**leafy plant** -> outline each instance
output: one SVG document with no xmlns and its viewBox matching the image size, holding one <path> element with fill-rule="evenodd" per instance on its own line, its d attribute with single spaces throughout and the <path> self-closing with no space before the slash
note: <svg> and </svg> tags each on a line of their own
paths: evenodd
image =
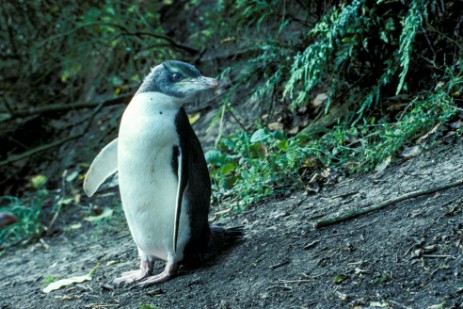
<svg viewBox="0 0 463 309">
<path fill-rule="evenodd" d="M 329 6 L 321 18 L 314 23 L 302 23 L 297 15 L 300 3 L 285 7 L 284 18 L 274 13 L 275 2 L 267 2 L 268 8 L 262 16 L 262 22 L 279 24 L 278 31 L 251 34 L 260 44 L 251 44 L 248 50 L 250 55 L 227 69 L 225 75 L 235 81 L 222 103 L 221 115 L 215 119 L 223 119 L 223 112 L 234 112 L 232 105 L 235 91 L 246 89 L 255 102 L 260 103 L 267 120 L 257 122 L 257 128 L 236 133 L 221 140 L 216 150 L 207 153 L 216 192 L 214 198 L 219 203 L 228 202 L 241 209 L 270 195 L 281 194 L 306 184 L 316 178 L 316 174 L 342 173 L 347 174 L 369 171 L 418 141 L 424 149 L 433 139 L 433 132 L 442 128 L 456 115 L 462 90 L 461 38 L 452 39 L 450 33 L 456 31 L 463 18 L 453 12 L 457 3 L 451 2 L 445 7 L 441 1 L 418 0 L 403 2 L 354 0 L 337 6 Z M 294 134 L 290 124 L 281 132 L 268 130 L 266 125 L 278 111 L 289 111 L 294 115 L 303 113 L 311 119 L 309 127 Z M 233 11 L 228 17 L 235 34 L 248 31 L 243 20 L 237 21 Z M 244 16 L 254 23 L 259 15 L 258 7 L 250 5 Z M 313 97 L 322 92 L 329 94 L 321 109 L 313 104 Z M 333 114 L 334 120 L 325 123 L 323 114 Z M 225 29 L 217 34 L 231 35 L 230 29 Z M 284 32 L 285 39 L 274 39 Z M 424 135 L 431 138 L 417 140 Z M 295 23 L 305 26 L 294 28 Z"/>
<path fill-rule="evenodd" d="M 54 276 L 50 275 L 47 275 L 43 280 L 42 285 L 41 283 L 41 287 L 45 287 L 49 285 L 49 284 L 54 282 L 58 280 L 58 278 Z"/>
<path fill-rule="evenodd" d="M 211 166 L 215 196 L 218 202 L 222 202 L 224 196 L 231 195 L 236 203 L 238 210 L 276 192 L 285 192 L 288 183 L 297 182 L 297 174 L 298 166 L 304 162 L 304 152 L 294 152 L 297 148 L 292 145 L 293 141 L 288 139 L 284 134 L 278 131 L 270 132 L 266 129 L 259 129 L 252 135 L 242 132 L 237 133 L 223 140 L 220 146 L 220 150 L 214 150 L 206 153 L 206 158 Z"/>
<path fill-rule="evenodd" d="M 408 104 L 404 111 L 398 114 L 395 121 L 386 122 L 382 119 L 379 123 L 373 116 L 364 122 L 353 125 L 346 121 L 335 126 L 329 131 L 318 138 L 302 133 L 289 138 L 279 131 L 272 132 L 264 128 L 259 129 L 251 135 L 244 132 L 238 132 L 222 140 L 217 149 L 206 152 L 206 158 L 211 168 L 214 190 L 214 200 L 220 204 L 227 203 L 235 206 L 238 211 L 271 195 L 287 193 L 296 188 L 302 188 L 317 172 L 327 178 L 331 172 L 326 170 L 327 167 L 348 174 L 370 171 L 389 157 L 396 155 L 408 145 L 413 145 L 418 138 L 431 131 L 436 126 L 442 125 L 450 120 L 458 111 L 455 101 L 449 93 L 453 87 L 461 87 L 463 83 L 461 77 L 458 81 L 454 80 L 445 87 L 422 98 L 417 98 Z"/>
</svg>

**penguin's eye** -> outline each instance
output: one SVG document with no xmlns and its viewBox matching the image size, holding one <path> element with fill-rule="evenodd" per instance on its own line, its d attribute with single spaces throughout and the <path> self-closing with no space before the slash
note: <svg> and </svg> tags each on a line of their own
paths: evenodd
<svg viewBox="0 0 463 309">
<path fill-rule="evenodd" d="M 182 75 L 178 73 L 173 73 L 171 77 L 173 81 L 180 81 L 182 79 Z"/>
</svg>

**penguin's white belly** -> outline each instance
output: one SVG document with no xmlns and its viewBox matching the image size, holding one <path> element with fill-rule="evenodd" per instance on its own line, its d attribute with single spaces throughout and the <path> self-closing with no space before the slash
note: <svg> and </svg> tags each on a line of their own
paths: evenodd
<svg viewBox="0 0 463 309">
<path fill-rule="evenodd" d="M 175 126 L 175 116 L 178 111 L 169 106 L 170 110 L 163 106 L 154 107 L 146 103 L 151 94 L 139 94 L 132 101 L 124 113 L 119 133 L 118 158 L 119 181 L 122 204 L 131 234 L 139 249 L 148 257 L 156 257 L 164 260 L 179 261 L 183 258 L 183 250 L 190 234 L 187 213 L 187 201 L 183 200 L 176 254 L 173 250 L 174 218 L 177 200 L 178 180 L 172 168 L 172 158 L 174 146 L 179 146 L 179 140 Z"/>
</svg>

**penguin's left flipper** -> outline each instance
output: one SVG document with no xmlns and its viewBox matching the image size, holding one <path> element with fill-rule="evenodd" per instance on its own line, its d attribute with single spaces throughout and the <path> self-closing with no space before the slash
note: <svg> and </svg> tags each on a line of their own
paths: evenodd
<svg viewBox="0 0 463 309">
<path fill-rule="evenodd" d="M 103 148 L 93 161 L 86 175 L 83 186 L 85 192 L 90 198 L 95 193 L 100 186 L 106 179 L 117 171 L 117 156 L 118 140 L 117 138 L 111 142 Z"/>
</svg>

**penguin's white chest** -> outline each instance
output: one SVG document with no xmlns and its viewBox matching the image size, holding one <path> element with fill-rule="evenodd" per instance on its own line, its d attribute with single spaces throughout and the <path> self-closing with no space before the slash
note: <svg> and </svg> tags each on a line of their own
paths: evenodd
<svg viewBox="0 0 463 309">
<path fill-rule="evenodd" d="M 177 200 L 178 183 L 180 176 L 173 168 L 173 159 L 174 147 L 179 147 L 179 139 L 175 125 L 175 119 L 178 109 L 166 96 L 155 93 L 143 93 L 135 96 L 127 108 L 122 118 L 119 134 L 118 151 L 118 159 L 119 181 L 122 203 L 130 231 L 139 249 L 149 257 L 156 257 L 164 260 L 177 261 L 183 259 L 183 249 L 189 237 L 189 228 L 187 214 L 187 202 L 183 199 L 179 228 L 179 234 L 176 255 L 173 251 L 173 239 L 175 211 Z"/>
</svg>

